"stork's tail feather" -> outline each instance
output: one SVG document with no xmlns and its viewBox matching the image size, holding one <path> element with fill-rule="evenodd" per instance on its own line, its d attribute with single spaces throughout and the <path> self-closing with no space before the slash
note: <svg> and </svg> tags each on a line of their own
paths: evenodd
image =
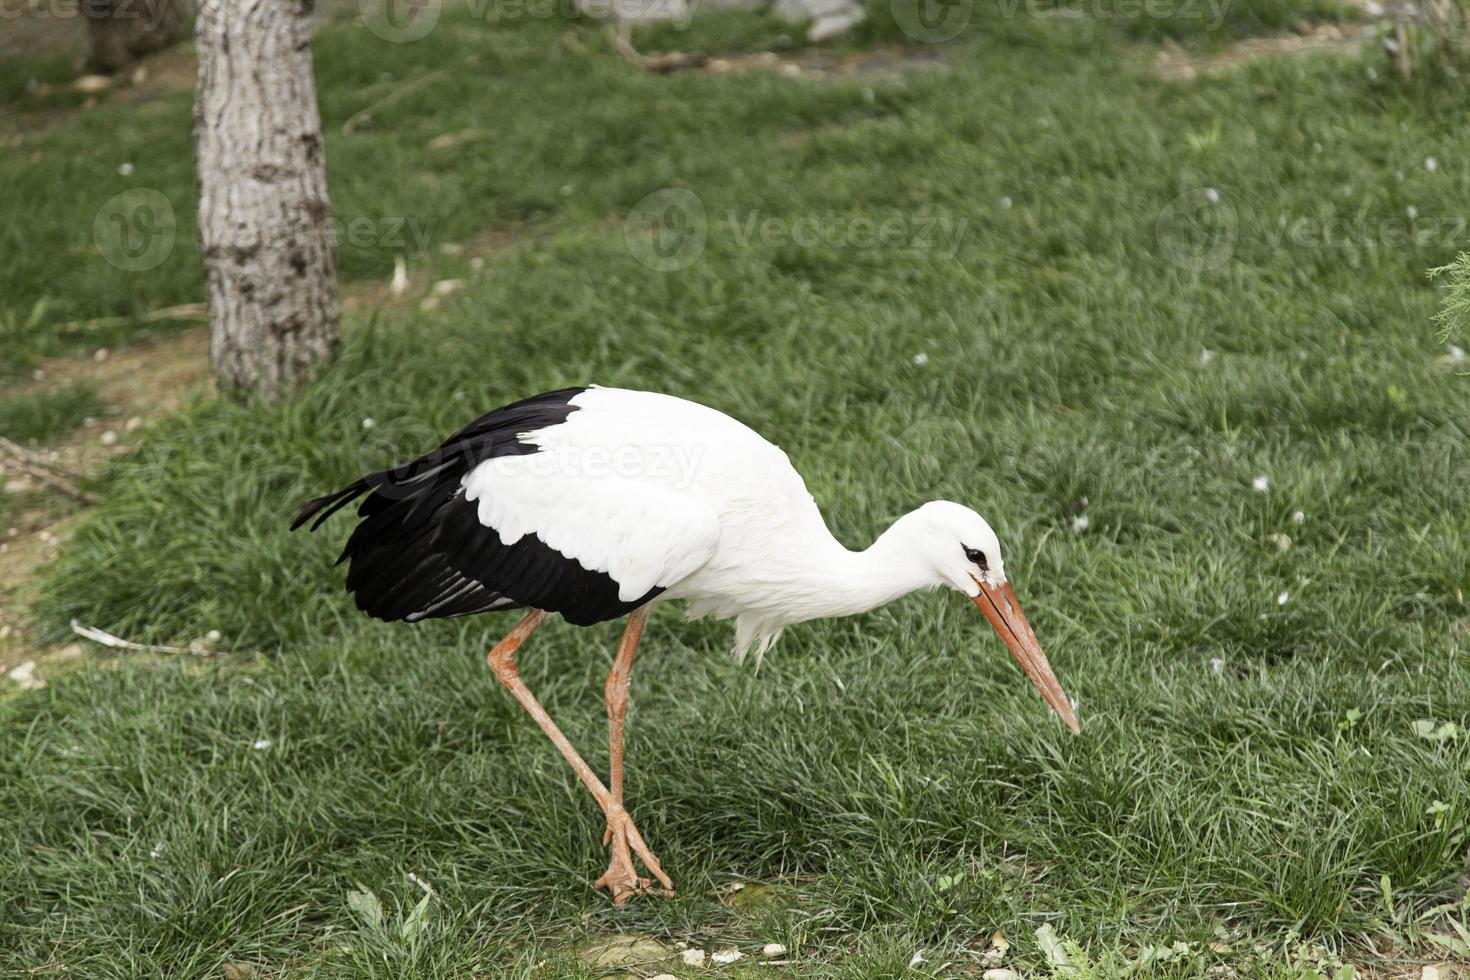
<svg viewBox="0 0 1470 980">
<path fill-rule="evenodd" d="M 351 502 L 371 488 L 368 478 L 364 477 L 336 492 L 312 500 L 305 505 L 295 518 L 290 526 L 290 530 L 296 530 L 315 516 L 316 518 L 310 530 L 314 531 L 330 516 L 344 506 Z"/>
</svg>

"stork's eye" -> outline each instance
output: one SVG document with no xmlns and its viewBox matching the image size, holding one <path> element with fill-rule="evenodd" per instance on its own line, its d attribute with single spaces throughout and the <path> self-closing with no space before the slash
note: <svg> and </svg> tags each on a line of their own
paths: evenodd
<svg viewBox="0 0 1470 980">
<path fill-rule="evenodd" d="M 982 572 L 988 571 L 988 561 L 986 555 L 980 550 L 967 547 L 964 547 L 964 552 L 967 559 L 979 567 Z"/>
</svg>

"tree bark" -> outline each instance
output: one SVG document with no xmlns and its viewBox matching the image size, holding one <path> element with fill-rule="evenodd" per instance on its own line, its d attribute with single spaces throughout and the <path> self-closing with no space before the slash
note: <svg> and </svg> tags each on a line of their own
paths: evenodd
<svg viewBox="0 0 1470 980">
<path fill-rule="evenodd" d="M 119 71 L 138 59 L 163 49 L 182 39 L 186 34 L 192 12 L 190 0 L 81 0 L 81 9 L 87 19 L 90 41 L 90 62 L 96 70 L 106 73 Z"/>
<path fill-rule="evenodd" d="M 211 329 L 211 358 L 220 390 L 257 391 L 274 400 L 307 381 L 316 365 L 334 354 L 340 339 L 335 249 L 310 46 L 312 0 L 201 0 L 196 29 L 199 70 L 194 124 L 200 186 L 199 225 Z"/>
</svg>

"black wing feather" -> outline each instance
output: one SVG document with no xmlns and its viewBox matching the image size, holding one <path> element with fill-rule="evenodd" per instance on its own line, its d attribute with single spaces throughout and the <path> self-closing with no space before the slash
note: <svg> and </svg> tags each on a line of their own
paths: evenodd
<svg viewBox="0 0 1470 980">
<path fill-rule="evenodd" d="M 659 587 L 629 603 L 618 600 L 618 583 L 605 573 L 587 570 L 529 534 L 510 546 L 503 543 L 497 531 L 480 523 L 477 506 L 463 497 L 462 478 L 478 464 L 493 457 L 534 453 L 538 447 L 520 440 L 517 434 L 563 423 L 576 409 L 569 401 L 585 388 L 572 388 L 541 394 L 487 413 L 459 430 L 432 452 L 391 469 L 365 475 L 337 492 L 309 501 L 292 522 L 292 531 L 314 518 L 312 531 L 341 508 L 367 493 L 357 510 L 359 520 L 337 562 L 349 562 L 346 584 L 361 611 L 388 621 L 452 617 L 506 608 L 531 607 L 560 613 L 569 621 L 581 626 L 626 614 L 663 591 Z"/>
</svg>

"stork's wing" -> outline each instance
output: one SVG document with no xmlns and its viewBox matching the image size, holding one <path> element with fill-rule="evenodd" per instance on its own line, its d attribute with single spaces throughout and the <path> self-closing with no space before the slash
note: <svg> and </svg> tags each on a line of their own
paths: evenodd
<svg viewBox="0 0 1470 980">
<path fill-rule="evenodd" d="M 316 516 L 318 522 L 361 494 L 370 493 L 357 510 L 360 520 L 339 559 L 350 562 L 347 583 L 361 610 L 381 619 L 411 621 L 531 606 L 560 614 L 581 625 L 621 616 L 645 603 L 707 561 L 715 548 L 720 528 L 714 510 L 674 488 L 638 480 L 636 470 L 623 476 L 609 453 L 620 452 L 624 462 L 638 451 L 629 445 L 583 447 L 584 452 L 568 452 L 566 444 L 548 445 L 548 439 L 579 407 L 571 403 L 582 388 L 536 396 L 484 415 L 429 454 L 391 470 L 366 476 L 341 491 L 309 503 L 292 527 Z"/>
</svg>

